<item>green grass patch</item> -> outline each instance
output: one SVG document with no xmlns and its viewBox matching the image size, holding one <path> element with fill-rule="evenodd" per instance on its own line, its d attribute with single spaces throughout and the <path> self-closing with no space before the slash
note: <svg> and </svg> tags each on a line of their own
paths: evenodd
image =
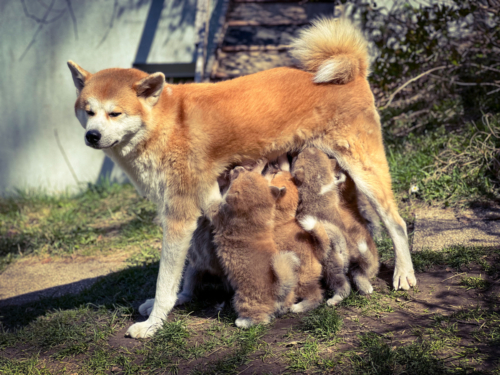
<svg viewBox="0 0 500 375">
<path fill-rule="evenodd" d="M 459 271 L 469 269 L 472 264 L 478 265 L 489 274 L 494 275 L 498 270 L 498 265 L 497 261 L 500 250 L 495 248 L 479 247 L 454 246 L 440 251 L 424 250 L 412 253 L 412 259 L 416 272 L 424 272 L 431 269 L 436 266 L 440 266 L 447 265 Z M 484 258 L 490 258 L 489 262 Z"/>
<path fill-rule="evenodd" d="M 153 222 L 156 212 L 156 205 L 138 196 L 132 185 L 118 185 L 104 181 L 98 185 L 89 185 L 89 188 L 80 194 L 52 196 L 41 193 L 18 193 L 10 197 L 0 199 L 0 268 L 20 257 L 31 254 L 65 256 L 76 254 L 84 255 L 105 254 L 139 244 L 144 247 L 147 243 L 161 240 L 161 228 Z"/>
<path fill-rule="evenodd" d="M 335 308 L 323 304 L 322 306 L 314 310 L 302 319 L 302 330 L 318 338 L 325 339 L 330 339 L 339 333 L 343 323 L 342 318 L 338 314 Z"/>
<path fill-rule="evenodd" d="M 424 133 L 409 133 L 405 138 L 392 136 L 388 131 L 386 137 L 387 155 L 390 166 L 394 190 L 407 199 L 411 197 L 428 202 L 439 202 L 445 205 L 463 205 L 476 201 L 499 199 L 499 183 L 500 163 L 498 159 L 498 151 L 500 147 L 500 115 L 485 115 L 480 122 L 472 122 L 465 125 L 460 132 L 449 132 L 444 125 Z M 414 194 L 409 194 L 409 190 L 412 185 L 418 186 L 418 192 Z"/>
<path fill-rule="evenodd" d="M 53 373 L 47 369 L 44 363 L 40 361 L 38 356 L 33 356 L 29 358 L 23 359 L 12 359 L 4 358 L 0 355 L 0 374 L 17 375 L 49 375 Z"/>
<path fill-rule="evenodd" d="M 362 353 L 351 357 L 354 373 L 385 375 L 390 374 L 447 374 L 452 373 L 436 355 L 435 351 L 429 343 L 425 342 L 416 342 L 405 345 L 398 344 L 391 346 L 389 341 L 374 333 L 368 333 L 360 337 Z"/>
<path fill-rule="evenodd" d="M 260 340 L 267 330 L 267 327 L 263 325 L 255 325 L 246 330 L 237 330 L 235 333 L 225 340 L 225 344 L 230 347 L 234 347 L 235 349 L 218 360 L 203 364 L 194 369 L 192 373 L 193 375 L 210 374 L 235 374 L 237 368 L 243 365 L 247 362 L 249 355 L 258 349 L 261 345 Z"/>
<path fill-rule="evenodd" d="M 483 290 L 487 289 L 490 285 L 490 282 L 482 278 L 481 276 L 477 277 L 471 277 L 463 276 L 460 281 L 460 285 L 461 285 L 468 290 L 472 289 Z"/>
</svg>

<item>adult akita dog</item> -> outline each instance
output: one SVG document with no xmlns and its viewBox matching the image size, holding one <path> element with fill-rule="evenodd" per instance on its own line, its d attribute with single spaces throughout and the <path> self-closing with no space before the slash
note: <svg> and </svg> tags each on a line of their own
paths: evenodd
<svg viewBox="0 0 500 375">
<path fill-rule="evenodd" d="M 367 44 L 360 31 L 347 20 L 321 19 L 303 32 L 293 45 L 293 53 L 304 69 L 277 68 L 224 82 L 176 85 L 166 84 L 163 73 L 148 74 L 134 69 L 106 69 L 92 75 L 73 62 L 68 62 L 78 94 L 74 110 L 85 131 L 85 141 L 88 146 L 102 150 L 124 170 L 139 190 L 157 202 L 163 223 L 164 235 L 154 305 L 147 321 L 132 325 L 127 332 L 131 337 L 145 337 L 153 335 L 174 305 L 190 241 L 198 219 L 213 197 L 219 196 L 217 178 L 228 166 L 265 157 L 270 160 L 285 152 L 313 146 L 336 158 L 342 168 L 348 171 L 358 189 L 366 195 L 384 223 L 394 243 L 395 255 L 394 289 L 406 289 L 416 284 L 408 243 L 405 223 L 398 213 L 391 188 L 391 180 L 383 145 L 380 121 L 367 78 L 369 71 L 369 60 Z"/>
</svg>

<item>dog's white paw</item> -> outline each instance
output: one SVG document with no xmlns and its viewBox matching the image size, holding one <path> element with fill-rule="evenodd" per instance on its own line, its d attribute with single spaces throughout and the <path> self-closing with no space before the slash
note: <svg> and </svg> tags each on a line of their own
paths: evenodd
<svg viewBox="0 0 500 375">
<path fill-rule="evenodd" d="M 236 318 L 235 324 L 237 327 L 245 329 L 250 328 L 253 324 L 252 320 L 249 318 L 238 318 L 237 320 Z"/>
<path fill-rule="evenodd" d="M 154 303 L 155 299 L 153 298 L 154 299 L 149 299 L 144 303 L 139 306 L 139 313 L 143 316 L 149 316 L 153 308 Z"/>
<path fill-rule="evenodd" d="M 308 215 L 298 221 L 300 222 L 299 223 L 304 230 L 307 231 L 312 231 L 315 226 L 317 222 L 317 219 L 312 216 Z"/>
<path fill-rule="evenodd" d="M 393 286 L 395 290 L 401 289 L 406 290 L 410 289 L 410 287 L 416 286 L 417 282 L 415 275 L 414 270 L 396 266 L 394 273 L 393 280 Z"/>
<path fill-rule="evenodd" d="M 305 310 L 303 302 L 299 302 L 301 303 L 297 303 L 291 306 L 290 311 L 294 313 L 300 313 L 305 311 Z"/>
<path fill-rule="evenodd" d="M 145 338 L 153 336 L 156 332 L 161 326 L 163 322 L 151 322 L 149 318 L 147 321 L 133 324 L 126 332 L 125 336 L 135 338 Z"/>
<path fill-rule="evenodd" d="M 185 294 L 181 293 L 180 292 L 177 296 L 177 299 L 174 306 L 179 306 L 189 302 L 192 300 L 192 295 Z"/>
<path fill-rule="evenodd" d="M 332 297 L 333 298 L 328 299 L 326 303 L 330 306 L 334 306 L 340 303 L 340 302 L 345 298 L 337 294 Z"/>
</svg>

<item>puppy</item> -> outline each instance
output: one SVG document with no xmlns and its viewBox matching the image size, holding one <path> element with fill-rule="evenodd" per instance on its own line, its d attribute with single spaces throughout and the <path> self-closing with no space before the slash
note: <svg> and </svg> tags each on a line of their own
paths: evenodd
<svg viewBox="0 0 500 375">
<path fill-rule="evenodd" d="M 330 160 L 326 154 L 316 148 L 306 148 L 294 161 L 292 172 L 298 187 L 300 198 L 300 203 L 297 210 L 297 219 L 304 229 L 311 232 L 323 246 L 330 242 L 331 250 L 327 259 L 323 262 L 326 285 L 335 292 L 334 296 L 326 302 L 330 305 L 337 304 L 350 293 L 351 288 L 346 275 L 350 265 L 353 279 L 359 291 L 364 294 L 368 294 L 374 291 L 369 279 L 375 276 L 378 271 L 378 253 L 374 242 L 366 226 L 366 222 L 359 210 L 356 189 L 354 183 L 347 173 L 342 172 L 335 159 Z"/>
<path fill-rule="evenodd" d="M 322 266 L 320 261 L 325 259 L 328 254 L 329 246 L 320 249 L 315 246 L 316 240 L 298 224 L 295 217 L 299 200 L 299 194 L 297 188 L 289 171 L 289 165 L 286 154 L 278 159 L 279 168 L 268 167 L 265 177 L 269 180 L 269 184 L 280 189 L 280 194 L 276 202 L 276 210 L 274 224 L 274 239 L 279 251 L 292 250 L 300 260 L 300 266 L 298 272 L 298 283 L 295 289 L 295 298 L 303 300 L 291 306 L 291 311 L 297 313 L 310 310 L 318 306 L 323 301 L 323 291 L 320 284 L 320 280 L 322 276 Z"/>
<path fill-rule="evenodd" d="M 223 198 L 210 203 L 206 214 L 211 220 L 215 228 L 214 241 L 217 247 L 217 254 L 231 285 L 235 289 L 234 306 L 238 314 L 238 318 L 235 323 L 238 327 L 247 328 L 255 324 L 268 323 L 275 313 L 286 311 L 293 302 L 293 291 L 297 283 L 296 270 L 300 262 L 296 255 L 291 252 L 280 253 L 273 239 L 275 203 L 281 192 L 276 186 L 269 186 L 267 181 L 261 174 L 261 170 L 248 171 L 242 167 L 237 167 L 230 174 L 231 184 Z"/>
</svg>

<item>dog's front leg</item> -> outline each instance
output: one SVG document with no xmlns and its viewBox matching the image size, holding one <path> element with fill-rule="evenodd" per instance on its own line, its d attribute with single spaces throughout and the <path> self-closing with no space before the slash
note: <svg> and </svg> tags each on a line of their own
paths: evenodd
<svg viewBox="0 0 500 375">
<path fill-rule="evenodd" d="M 184 202 L 184 204 L 176 206 L 184 212 L 169 212 L 164 220 L 164 232 L 159 271 L 153 308 L 149 317 L 146 321 L 134 324 L 128 329 L 126 335 L 135 338 L 143 338 L 152 336 L 161 326 L 166 319 L 168 314 L 175 304 L 189 245 L 194 231 L 196 229 L 197 221 L 200 211 Z"/>
</svg>

